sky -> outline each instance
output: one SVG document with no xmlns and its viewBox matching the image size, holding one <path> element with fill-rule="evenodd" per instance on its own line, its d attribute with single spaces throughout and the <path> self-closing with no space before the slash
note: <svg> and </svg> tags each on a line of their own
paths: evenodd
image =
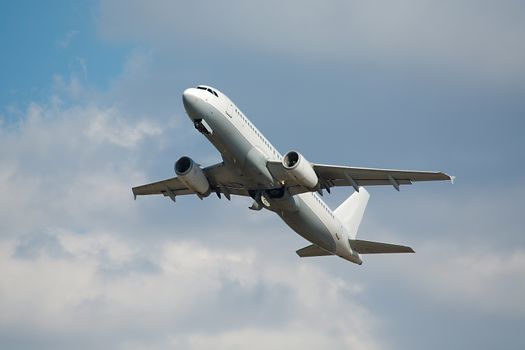
<svg viewBox="0 0 525 350">
<path fill-rule="evenodd" d="M 454 1 L 237 1 L 25 1 L 0 3 L 0 349 L 290 349 L 465 349 L 524 349 L 525 301 L 525 215 L 525 140 L 525 4 L 521 1 L 458 0 Z M 205 166 L 220 161 L 220 155 L 192 126 L 182 107 L 182 90 L 200 84 L 212 85 L 229 96 L 280 151 L 299 150 L 310 162 L 356 166 L 444 171 L 457 177 L 455 183 L 421 183 L 403 187 L 399 193 L 390 187 L 370 188 L 371 198 L 359 232 L 359 238 L 411 245 L 416 255 L 365 256 L 362 267 L 334 257 L 299 259 L 294 251 L 309 244 L 268 211 L 251 212 L 249 199 L 179 198 L 176 204 L 163 197 L 133 198 L 130 187 L 174 176 L 173 163 L 184 154 Z M 340 187 L 324 198 L 333 210 L 354 190 Z"/>
</svg>

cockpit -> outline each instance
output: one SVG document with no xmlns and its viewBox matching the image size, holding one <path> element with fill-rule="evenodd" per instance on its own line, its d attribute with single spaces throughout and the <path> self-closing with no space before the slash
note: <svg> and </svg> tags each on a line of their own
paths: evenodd
<svg viewBox="0 0 525 350">
<path fill-rule="evenodd" d="M 218 96 L 218 95 L 216 91 L 208 87 L 204 86 L 197 86 L 197 89 L 208 91 L 210 93 L 216 96 L 217 98 Z"/>
</svg>

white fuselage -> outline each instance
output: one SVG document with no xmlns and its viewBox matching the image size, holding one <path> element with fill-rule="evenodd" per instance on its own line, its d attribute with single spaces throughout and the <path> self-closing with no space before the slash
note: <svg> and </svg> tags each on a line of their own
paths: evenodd
<svg viewBox="0 0 525 350">
<path fill-rule="evenodd" d="M 291 196 L 286 193 L 278 193 L 283 187 L 270 173 L 266 167 L 266 162 L 273 160 L 282 161 L 282 156 L 276 149 L 228 97 L 216 89 L 204 86 L 184 90 L 183 99 L 185 108 L 191 120 L 195 122 L 201 122 L 208 131 L 203 133 L 222 155 L 224 161 L 229 163 L 241 173 L 245 174 L 246 181 L 242 185 L 247 188 L 262 188 L 267 189 L 262 198 L 265 208 L 275 212 L 295 231 L 309 241 L 326 250 L 352 262 L 360 264 L 361 260 L 358 254 L 351 249 L 346 229 L 334 213 L 326 204 L 317 193 L 311 192 Z M 272 191 L 277 191 L 278 195 L 272 196 Z"/>
</svg>

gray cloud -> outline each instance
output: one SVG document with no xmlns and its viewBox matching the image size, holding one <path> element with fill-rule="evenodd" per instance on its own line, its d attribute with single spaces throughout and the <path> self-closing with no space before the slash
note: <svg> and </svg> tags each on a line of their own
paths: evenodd
<svg viewBox="0 0 525 350">
<path fill-rule="evenodd" d="M 3 241 L 0 247 L 0 258 L 3 268 L 3 278 L 0 287 L 5 292 L 0 305 L 3 311 L 0 322 L 8 329 L 22 323 L 30 331 L 54 333 L 59 338 L 68 334 L 81 334 L 85 327 L 98 336 L 110 331 L 117 333 L 112 346 L 123 345 L 133 329 L 140 329 L 144 335 L 154 334 L 162 340 L 162 349 L 174 343 L 187 343 L 192 348 L 199 348 L 214 341 L 224 342 L 223 347 L 229 347 L 231 342 L 247 345 L 257 338 L 269 337 L 278 349 L 284 344 L 303 344 L 307 349 L 322 346 L 344 347 L 353 345 L 373 349 L 377 344 L 371 333 L 374 323 L 373 318 L 366 310 L 354 303 L 350 297 L 360 291 L 311 264 L 285 264 L 265 263 L 262 256 L 249 252 L 209 249 L 197 243 L 181 242 L 168 243 L 158 251 L 151 252 L 160 270 L 153 273 L 128 273 L 107 278 L 99 266 L 107 263 L 107 257 L 102 259 L 96 252 L 103 249 L 113 262 L 134 261 L 142 252 L 111 236 L 90 235 L 82 237 L 65 234 L 57 238 L 72 258 L 36 257 L 31 264 L 11 257 L 9 253 L 13 248 L 12 242 Z M 240 299 L 248 298 L 247 303 L 222 303 L 228 299 L 227 295 L 236 295 Z M 339 323 L 328 322 L 342 307 L 346 312 L 338 316 Z M 350 334 L 346 332 L 346 326 L 354 328 Z M 279 311 L 284 305 L 289 312 Z M 275 322 L 274 317 L 279 317 L 280 322 Z"/>
<path fill-rule="evenodd" d="M 101 35 L 111 40 L 140 41 L 161 50 L 179 50 L 181 44 L 200 50 L 207 48 L 218 53 L 224 50 L 243 51 L 288 57 L 305 61 L 349 61 L 361 65 L 404 66 L 408 65 L 426 70 L 437 70 L 451 76 L 467 74 L 470 80 L 475 76 L 485 81 L 502 82 L 524 82 L 525 45 L 522 39 L 525 34 L 525 20 L 520 2 L 474 1 L 400 1 L 329 1 L 271 1 L 257 2 L 229 1 L 219 3 L 211 1 L 184 4 L 165 1 L 152 2 L 108 0 L 100 3 L 99 22 Z"/>
<path fill-rule="evenodd" d="M 41 232 L 38 233 L 21 236 L 13 254 L 14 257 L 22 259 L 34 259 L 42 254 L 46 254 L 52 257 L 67 257 L 68 255 L 60 243 L 55 236 Z"/>
</svg>

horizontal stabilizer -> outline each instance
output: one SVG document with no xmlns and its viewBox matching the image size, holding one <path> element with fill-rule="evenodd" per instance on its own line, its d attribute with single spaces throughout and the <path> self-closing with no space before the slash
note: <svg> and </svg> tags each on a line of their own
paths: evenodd
<svg viewBox="0 0 525 350">
<path fill-rule="evenodd" d="M 309 257 L 320 256 L 324 256 L 335 255 L 313 244 L 298 250 L 295 252 L 301 257 Z"/>
<path fill-rule="evenodd" d="M 415 253 L 411 247 L 400 245 L 391 244 L 379 242 L 375 242 L 362 240 L 349 240 L 351 246 L 353 250 L 360 254 L 371 254 L 394 253 Z"/>
</svg>

